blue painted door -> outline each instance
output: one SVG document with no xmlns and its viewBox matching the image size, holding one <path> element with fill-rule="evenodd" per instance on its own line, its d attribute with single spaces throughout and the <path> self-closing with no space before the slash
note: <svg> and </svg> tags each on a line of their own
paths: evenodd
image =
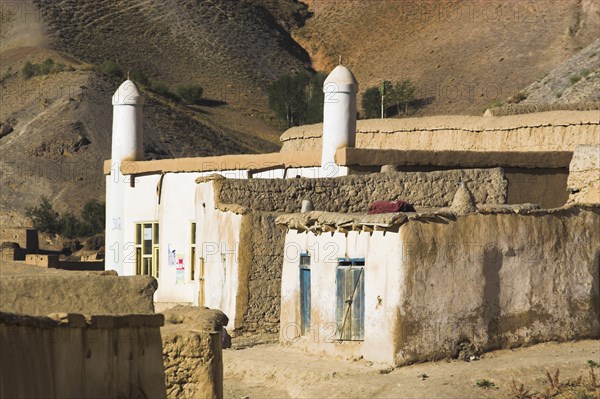
<svg viewBox="0 0 600 399">
<path fill-rule="evenodd" d="M 300 268 L 300 300 L 301 322 L 301 335 L 307 335 L 310 329 L 310 323 L 311 293 L 311 286 L 310 275 L 311 277 L 310 269 L 306 268 Z"/>
</svg>

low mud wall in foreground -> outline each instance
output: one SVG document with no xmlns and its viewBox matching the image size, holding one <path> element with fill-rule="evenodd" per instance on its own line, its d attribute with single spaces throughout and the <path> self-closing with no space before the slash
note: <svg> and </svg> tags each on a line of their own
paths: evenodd
<svg viewBox="0 0 600 399">
<path fill-rule="evenodd" d="M 4 398 L 125 398 L 165 398 L 164 372 L 162 364 L 160 327 L 163 323 L 163 315 L 97 316 L 93 316 L 87 320 L 82 314 L 54 314 L 49 317 L 33 317 L 0 312 L 0 396 Z"/>
</svg>

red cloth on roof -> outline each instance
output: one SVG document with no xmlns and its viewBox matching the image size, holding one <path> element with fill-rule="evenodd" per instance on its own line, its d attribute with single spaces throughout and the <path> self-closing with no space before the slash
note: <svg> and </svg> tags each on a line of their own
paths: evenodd
<svg viewBox="0 0 600 399">
<path fill-rule="evenodd" d="M 372 203 L 369 207 L 368 214 L 396 213 L 397 212 L 415 212 L 414 207 L 410 203 L 403 201 L 399 200 L 397 201 L 376 201 Z"/>
</svg>

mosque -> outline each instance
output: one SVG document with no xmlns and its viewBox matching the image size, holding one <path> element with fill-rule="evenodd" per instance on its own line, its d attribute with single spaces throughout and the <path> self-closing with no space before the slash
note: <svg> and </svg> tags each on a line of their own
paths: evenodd
<svg viewBox="0 0 600 399">
<path fill-rule="evenodd" d="M 158 280 L 155 302 L 158 310 L 181 303 L 220 309 L 229 316 L 229 329 L 235 332 L 279 332 L 281 343 L 335 356 L 360 357 L 393 365 L 454 355 L 458 346 L 467 342 L 482 350 L 546 341 L 600 336 L 599 300 L 600 248 L 600 201 L 598 178 L 600 169 L 600 119 L 597 111 L 558 111 L 500 117 L 459 116 L 357 121 L 356 100 L 359 84 L 350 70 L 339 64 L 324 81 L 324 123 L 293 128 L 283 134 L 281 152 L 143 161 L 143 98 L 133 82 L 126 80 L 113 95 L 113 129 L 111 159 L 105 162 L 106 188 L 106 267 L 123 275 L 150 274 Z M 402 200 L 416 208 L 407 212 L 367 213 L 374 202 Z"/>
</svg>

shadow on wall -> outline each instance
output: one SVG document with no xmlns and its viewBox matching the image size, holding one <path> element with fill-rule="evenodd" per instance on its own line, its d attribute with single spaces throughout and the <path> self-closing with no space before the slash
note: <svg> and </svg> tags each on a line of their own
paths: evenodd
<svg viewBox="0 0 600 399">
<path fill-rule="evenodd" d="M 500 339 L 501 335 L 500 318 L 501 314 L 500 305 L 500 294 L 501 290 L 500 281 L 500 271 L 502 267 L 503 259 L 503 255 L 501 250 L 495 246 L 486 246 L 484 249 L 484 256 L 483 273 L 484 277 L 483 300 L 483 318 L 488 338 L 489 349 L 495 349 L 500 347 Z"/>
<path fill-rule="evenodd" d="M 600 320 L 600 248 L 598 248 L 595 253 L 594 261 L 593 276 L 591 292 L 593 312 L 597 315 L 596 320 Z M 600 322 L 596 324 L 596 329 L 592 334 L 596 337 L 600 336 Z"/>
</svg>

